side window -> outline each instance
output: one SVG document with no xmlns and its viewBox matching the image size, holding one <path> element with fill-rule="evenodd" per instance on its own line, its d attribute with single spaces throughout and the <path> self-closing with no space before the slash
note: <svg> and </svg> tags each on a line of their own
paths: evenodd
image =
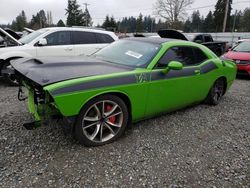
<svg viewBox="0 0 250 188">
<path fill-rule="evenodd" d="M 205 35 L 204 38 L 205 42 L 213 42 L 213 40 L 211 36 L 209 35 Z"/>
<path fill-rule="evenodd" d="M 110 36 L 106 34 L 96 33 L 97 43 L 110 43 L 114 42 L 114 39 Z"/>
<path fill-rule="evenodd" d="M 47 39 L 47 44 L 48 42 L 47 46 L 62 45 L 67 45 L 71 44 L 71 36 L 70 31 L 60 31 L 47 35 L 49 36 L 44 37 Z"/>
<path fill-rule="evenodd" d="M 196 41 L 200 41 L 203 42 L 203 38 L 202 35 L 199 35 L 195 37 L 194 42 Z"/>
<path fill-rule="evenodd" d="M 169 62 L 173 61 L 177 61 L 182 63 L 185 66 L 191 65 L 195 64 L 195 58 L 194 54 L 193 49 L 192 47 L 183 47 L 179 46 L 181 47 L 174 47 L 168 50 L 162 57 L 159 61 L 157 65 L 157 69 L 158 68 L 166 67 L 167 66 Z"/>
<path fill-rule="evenodd" d="M 196 56 L 196 60 L 195 64 L 199 64 L 207 60 L 208 58 L 204 53 L 203 51 L 198 48 L 193 48 L 194 54 L 195 58 Z"/>
<path fill-rule="evenodd" d="M 74 30 L 73 35 L 74 44 L 95 44 L 96 42 L 96 37 L 94 33 L 88 32 L 79 31 L 75 31 Z"/>
<path fill-rule="evenodd" d="M 185 66 L 190 66 L 199 64 L 203 62 L 208 59 L 206 55 L 200 49 L 195 47 L 190 47 L 181 46 L 177 47 L 174 47 L 169 49 L 161 58 L 158 62 L 156 67 L 159 68 L 165 68 L 168 64 L 168 63 L 172 61 L 176 61 L 180 62 Z"/>
</svg>

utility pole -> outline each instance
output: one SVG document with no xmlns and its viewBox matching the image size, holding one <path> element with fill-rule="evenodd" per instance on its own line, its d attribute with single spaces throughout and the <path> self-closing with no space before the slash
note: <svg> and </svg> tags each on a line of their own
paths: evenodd
<svg viewBox="0 0 250 188">
<path fill-rule="evenodd" d="M 226 28 L 228 14 L 229 8 L 229 0 L 226 0 L 225 14 L 224 18 L 223 27 L 223 31 L 221 32 L 225 32 Z"/>
<path fill-rule="evenodd" d="M 87 9 L 90 4 L 86 3 L 83 3 L 84 6 L 85 4 L 85 13 Z M 88 19 L 86 15 L 86 28 L 88 25 Z"/>
</svg>

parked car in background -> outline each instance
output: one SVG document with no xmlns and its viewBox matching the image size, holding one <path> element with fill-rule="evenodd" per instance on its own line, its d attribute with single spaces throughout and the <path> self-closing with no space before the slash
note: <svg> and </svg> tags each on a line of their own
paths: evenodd
<svg viewBox="0 0 250 188">
<path fill-rule="evenodd" d="M 213 39 L 211 35 L 209 34 L 205 34 L 201 33 L 197 34 L 191 34 L 185 33 L 185 34 L 180 31 L 168 29 L 163 29 L 158 32 L 158 33 L 160 37 L 165 38 L 170 38 L 183 40 L 190 41 L 201 44 L 207 47 L 211 50 L 217 55 L 220 56 L 225 53 L 228 49 L 229 47 L 227 44 L 227 42 L 215 41 Z"/>
<path fill-rule="evenodd" d="M 157 115 L 189 106 L 204 101 L 211 105 L 217 105 L 223 96 L 233 83 L 236 75 L 236 65 L 231 61 L 223 61 L 219 58 L 205 46 L 190 42 L 185 41 L 157 38 L 130 38 L 117 41 L 89 57 L 59 58 L 20 59 L 10 62 L 18 79 L 29 91 L 29 110 L 34 116 L 35 122 L 27 123 L 23 125 L 28 129 L 33 129 L 41 125 L 41 122 L 48 117 L 59 117 L 64 119 L 69 129 L 80 142 L 88 146 L 97 146 L 112 142 L 121 136 L 129 123 L 149 118 Z M 21 87 L 19 90 L 19 100 L 23 100 Z"/>
<path fill-rule="evenodd" d="M 234 46 L 235 46 L 241 43 L 246 41 L 250 42 L 250 39 L 241 39 L 237 41 Z"/>
<path fill-rule="evenodd" d="M 0 48 L 0 76 L 4 76 L 11 84 L 16 84 L 16 81 L 12 74 L 7 71 L 7 67 L 10 65 L 10 61 L 14 59 L 21 58 L 33 58 L 46 57 L 59 56 L 64 57 L 84 55 L 90 55 L 94 53 L 104 47 L 108 44 L 113 42 L 119 38 L 112 32 L 101 30 L 86 28 L 62 27 L 55 27 L 53 28 L 45 28 L 35 31 L 28 35 L 21 38 L 22 39 L 17 40 L 6 32 L 0 29 L 0 34 L 9 39 L 9 45 L 7 45 L 11 47 Z"/>
<path fill-rule="evenodd" d="M 236 64 L 238 69 L 237 73 L 239 74 L 237 75 L 249 75 L 250 77 L 250 40 L 246 40 L 246 41 L 241 42 L 237 45 L 231 49 L 225 54 L 221 58 L 233 60 Z"/>
</svg>

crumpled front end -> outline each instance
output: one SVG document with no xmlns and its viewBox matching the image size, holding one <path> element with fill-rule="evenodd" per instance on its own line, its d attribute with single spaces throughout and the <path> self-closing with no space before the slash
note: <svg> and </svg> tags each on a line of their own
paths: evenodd
<svg viewBox="0 0 250 188">
<path fill-rule="evenodd" d="M 24 126 L 26 129 L 31 130 L 41 126 L 43 124 L 48 124 L 48 122 L 52 119 L 56 117 L 61 117 L 60 112 L 59 112 L 54 104 L 53 99 L 48 92 L 44 91 L 43 88 L 30 81 L 26 80 L 23 80 L 22 83 L 23 86 L 20 86 L 19 89 L 18 96 L 19 100 L 24 101 L 22 100 L 27 100 L 28 104 L 28 109 L 29 111 L 32 115 L 34 120 L 33 122 L 25 123 Z M 23 87 L 27 88 L 27 97 L 24 97 Z"/>
</svg>

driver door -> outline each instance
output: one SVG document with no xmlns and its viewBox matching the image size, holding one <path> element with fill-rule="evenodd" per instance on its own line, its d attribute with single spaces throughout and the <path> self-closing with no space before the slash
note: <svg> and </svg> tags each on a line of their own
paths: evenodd
<svg viewBox="0 0 250 188">
<path fill-rule="evenodd" d="M 202 86 L 202 79 L 200 79 L 200 63 L 207 60 L 207 58 L 204 53 L 198 64 L 196 56 L 192 47 L 184 46 L 177 46 L 169 49 L 165 53 L 158 62 L 155 68 L 151 74 L 151 82 L 149 88 L 148 100 L 148 104 L 146 108 L 146 116 L 153 116 L 160 113 L 171 111 L 182 108 L 198 101 L 202 100 L 203 95 L 201 94 L 200 89 Z M 177 61 L 183 64 L 183 70 L 171 70 L 167 73 L 163 73 L 163 70 L 167 68 L 169 61 Z"/>
<path fill-rule="evenodd" d="M 37 46 L 37 57 L 44 57 L 63 56 L 74 56 L 75 54 L 74 50 L 74 46 L 71 41 L 71 32 L 69 31 L 59 31 L 52 33 L 45 37 L 46 40 L 47 38 L 47 45 L 45 46 Z"/>
</svg>

